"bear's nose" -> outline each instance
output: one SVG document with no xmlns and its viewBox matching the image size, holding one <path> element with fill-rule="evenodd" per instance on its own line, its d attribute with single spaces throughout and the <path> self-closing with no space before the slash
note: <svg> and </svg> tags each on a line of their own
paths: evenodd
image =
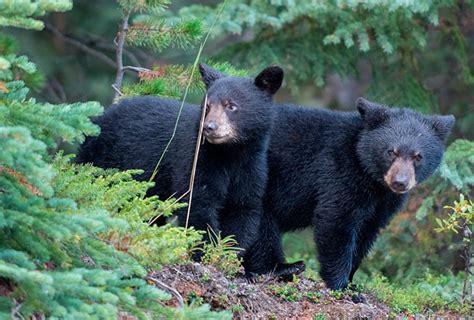
<svg viewBox="0 0 474 320">
<path fill-rule="evenodd" d="M 217 129 L 217 124 L 213 121 L 209 121 L 211 122 L 206 122 L 205 121 L 204 126 L 203 128 L 206 133 L 211 133 Z"/>
<path fill-rule="evenodd" d="M 404 175 L 396 175 L 393 181 L 392 182 L 392 187 L 397 190 L 400 191 L 404 191 L 407 189 L 408 185 L 408 177 Z"/>
</svg>

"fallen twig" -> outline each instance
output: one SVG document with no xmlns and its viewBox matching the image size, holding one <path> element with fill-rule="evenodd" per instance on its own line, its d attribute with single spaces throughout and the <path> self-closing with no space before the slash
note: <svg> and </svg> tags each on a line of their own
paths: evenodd
<svg viewBox="0 0 474 320">
<path fill-rule="evenodd" d="M 146 279 L 156 284 L 160 289 L 168 291 L 177 299 L 179 305 L 182 307 L 184 306 L 184 301 L 180 293 L 175 289 L 167 285 L 161 281 L 153 277 L 149 276 L 147 276 Z"/>
</svg>

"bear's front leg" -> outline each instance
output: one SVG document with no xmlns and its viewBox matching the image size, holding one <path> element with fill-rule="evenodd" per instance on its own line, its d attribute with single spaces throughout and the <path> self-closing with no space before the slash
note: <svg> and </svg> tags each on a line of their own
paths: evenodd
<svg viewBox="0 0 474 320">
<path fill-rule="evenodd" d="M 320 275 L 330 289 L 334 290 L 338 290 L 347 288 L 352 267 L 352 262 L 355 245 L 355 239 L 356 231 L 352 225 L 346 221 L 338 219 L 339 215 L 333 211 L 329 211 L 324 214 L 319 212 L 315 221 L 315 241 L 317 245 L 320 268 Z"/>
<path fill-rule="evenodd" d="M 349 280 L 352 284 L 353 278 L 355 273 L 359 267 L 363 259 L 369 252 L 380 230 L 369 223 L 362 228 L 357 238 L 356 248 L 354 251 L 353 255 L 351 271 L 349 276 Z"/>
<path fill-rule="evenodd" d="M 259 227 L 257 230 L 257 236 L 252 246 L 246 251 L 244 258 L 244 266 L 247 273 L 262 274 L 273 272 L 279 265 L 284 263 L 284 259 L 283 250 L 281 246 L 281 233 L 277 224 L 271 215 L 264 213 L 260 222 Z"/>
<path fill-rule="evenodd" d="M 238 246 L 245 250 L 240 254 L 243 255 L 250 246 L 252 246 L 258 236 L 258 232 L 261 220 L 263 216 L 263 201 L 268 171 L 264 154 L 255 154 L 251 161 L 240 163 L 231 177 L 230 181 L 229 190 L 226 197 L 226 204 L 219 217 L 223 234 L 225 236 L 233 235 L 238 243 Z"/>
<path fill-rule="evenodd" d="M 259 198 L 242 202 L 228 202 L 226 206 L 228 209 L 221 213 L 219 219 L 223 236 L 233 235 L 238 244 L 239 248 L 243 249 L 240 255 L 243 255 L 253 244 L 257 238 L 262 216 L 262 209 L 260 204 L 259 206 Z"/>
</svg>

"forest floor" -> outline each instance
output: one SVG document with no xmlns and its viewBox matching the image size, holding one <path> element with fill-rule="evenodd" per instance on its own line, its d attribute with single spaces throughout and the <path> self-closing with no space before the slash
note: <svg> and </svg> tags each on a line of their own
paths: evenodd
<svg viewBox="0 0 474 320">
<path fill-rule="evenodd" d="M 289 282 L 283 282 L 263 276 L 257 283 L 249 283 L 246 278 L 242 276 L 229 279 L 221 272 L 212 266 L 207 266 L 197 263 L 193 263 L 188 265 L 168 266 L 150 275 L 172 289 L 174 297 L 167 302 L 171 306 L 179 306 L 182 302 L 195 304 L 208 303 L 215 310 L 227 310 L 232 311 L 235 319 L 362 319 L 411 319 L 420 318 L 407 314 L 395 314 L 389 306 L 380 302 L 372 295 L 364 293 L 365 303 L 353 303 L 352 298 L 353 293 L 346 293 L 327 290 L 322 282 L 315 282 L 301 275 Z M 458 315 L 444 312 L 428 315 L 428 318 L 457 319 Z"/>
</svg>

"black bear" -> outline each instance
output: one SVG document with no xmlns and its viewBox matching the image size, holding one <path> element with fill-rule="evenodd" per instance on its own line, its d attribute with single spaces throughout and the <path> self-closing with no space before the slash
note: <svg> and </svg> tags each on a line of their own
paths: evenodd
<svg viewBox="0 0 474 320">
<path fill-rule="evenodd" d="M 347 287 L 362 260 L 370 249 L 380 229 L 387 225 L 395 213 L 400 210 L 407 198 L 407 192 L 431 175 L 439 165 L 444 151 L 444 143 L 455 121 L 454 116 L 426 116 L 409 109 L 390 108 L 359 98 L 357 102 L 358 112 L 340 112 L 286 105 L 277 105 L 277 116 L 272 132 L 268 156 L 269 179 L 264 202 L 264 210 L 258 239 L 248 253 L 246 270 L 255 273 L 267 273 L 277 269 L 282 274 L 295 272 L 304 267 L 300 262 L 294 265 L 285 265 L 281 244 L 281 233 L 312 226 L 317 246 L 321 277 L 330 289 L 342 289 Z"/>
<path fill-rule="evenodd" d="M 267 152 L 274 115 L 272 97 L 282 84 L 283 72 L 277 65 L 264 69 L 255 79 L 227 76 L 201 63 L 200 71 L 207 90 L 207 103 L 203 132 L 206 142 L 201 146 L 195 179 L 193 200 L 189 224 L 199 230 L 207 230 L 208 226 L 215 232 L 222 231 L 222 235 L 234 235 L 241 248 L 246 249 L 254 242 L 263 210 L 262 203 L 267 177 Z M 145 172 L 137 178 L 141 180 L 148 180 L 171 137 L 180 107 L 179 101 L 146 96 L 125 99 L 109 107 L 103 115 L 95 121 L 101 128 L 101 135 L 88 138 L 79 152 L 78 162 L 91 163 L 102 168 L 141 169 Z M 155 180 L 156 184 L 148 194 L 157 194 L 163 199 L 184 194 L 188 189 L 202 107 L 198 105 L 185 104 L 180 117 L 175 135 L 159 167 Z M 181 226 L 185 224 L 185 209 L 177 214 Z"/>
</svg>

